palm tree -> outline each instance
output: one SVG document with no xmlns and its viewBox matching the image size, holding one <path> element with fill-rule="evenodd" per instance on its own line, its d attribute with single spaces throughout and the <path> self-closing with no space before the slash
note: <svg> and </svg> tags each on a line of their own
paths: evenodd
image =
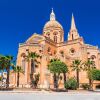
<svg viewBox="0 0 100 100">
<path fill-rule="evenodd" d="M 6 63 L 5 61 L 6 65 L 5 68 L 7 72 L 7 81 L 6 79 L 7 89 L 9 86 L 9 80 L 10 68 L 12 66 L 13 60 L 13 56 L 8 55 L 4 57 L 6 57 L 5 60 L 6 58 Z"/>
<path fill-rule="evenodd" d="M 64 77 L 64 85 L 66 81 L 66 74 L 68 71 L 67 65 L 63 62 L 62 62 L 58 59 L 51 59 L 50 64 L 49 62 L 48 68 L 50 71 L 50 72 L 54 74 L 54 88 L 58 89 L 58 81 L 60 78 L 60 74 L 63 73 Z"/>
<path fill-rule="evenodd" d="M 24 72 L 21 66 L 15 66 L 17 67 L 13 67 L 13 70 L 16 74 L 17 72 L 17 87 L 19 87 L 19 81 L 20 73 L 24 73 Z"/>
<path fill-rule="evenodd" d="M 5 56 L 1 55 L 0 55 L 0 70 L 4 70 L 4 69 L 6 65 L 5 60 Z"/>
<path fill-rule="evenodd" d="M 72 71 L 76 71 L 76 76 L 77 82 L 77 86 L 79 89 L 79 72 L 81 71 L 82 67 L 81 60 L 76 59 L 76 60 L 73 61 L 71 67 L 72 67 Z"/>
<path fill-rule="evenodd" d="M 68 71 L 68 69 L 64 70 L 63 69 L 63 73 L 64 81 L 64 85 L 66 82 L 66 74 Z M 68 68 L 67 64 L 66 67 Z"/>
<path fill-rule="evenodd" d="M 5 68 L 6 65 L 5 60 L 5 56 L 1 55 L 0 56 L 0 70 L 2 73 L 1 72 L 3 78 L 3 72 Z"/>
<path fill-rule="evenodd" d="M 54 84 L 54 88 L 58 88 L 57 78 L 56 73 L 56 71 L 53 71 L 53 78 Z M 61 61 L 58 59 L 51 59 L 49 65 L 48 64 L 48 69 L 52 71 L 52 69 L 50 69 L 51 63 L 58 61 Z"/>
<path fill-rule="evenodd" d="M 28 66 L 29 68 L 29 64 L 31 60 L 31 69 L 30 78 L 32 84 L 33 78 L 33 74 L 35 71 L 35 69 L 36 65 L 40 63 L 40 62 L 37 61 L 37 58 L 40 57 L 36 52 L 28 52 L 28 54 L 25 58 L 28 62 Z"/>
<path fill-rule="evenodd" d="M 95 65 L 94 62 L 89 59 L 85 62 L 84 61 L 84 66 L 83 70 L 87 72 L 89 80 L 90 90 L 91 88 L 92 83 L 91 74 L 91 70 L 95 69 Z"/>
<path fill-rule="evenodd" d="M 12 66 L 13 60 L 13 56 L 8 55 L 6 56 L 2 56 L 4 55 L 0 56 L 0 67 L 2 70 L 6 69 L 7 73 L 6 86 L 7 89 L 9 86 L 9 80 L 10 68 Z"/>
</svg>

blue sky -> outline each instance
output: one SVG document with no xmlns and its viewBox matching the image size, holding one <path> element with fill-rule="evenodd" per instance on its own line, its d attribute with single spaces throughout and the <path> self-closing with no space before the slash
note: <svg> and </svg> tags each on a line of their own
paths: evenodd
<svg viewBox="0 0 100 100">
<path fill-rule="evenodd" d="M 100 48 L 100 0 L 0 0 L 0 54 L 10 54 L 15 56 L 16 57 L 18 49 L 18 44 L 23 42 L 29 38 L 34 32 L 39 33 L 40 33 L 41 35 L 44 24 L 49 20 L 49 16 L 51 11 L 51 8 L 54 8 L 54 11 L 56 15 L 57 20 L 61 23 L 64 29 L 65 39 L 66 41 L 68 33 L 68 32 L 70 28 L 71 18 L 72 13 L 73 11 L 76 23 L 76 24 L 79 34 L 83 37 L 86 43 L 94 45 L 98 45 Z"/>
</svg>

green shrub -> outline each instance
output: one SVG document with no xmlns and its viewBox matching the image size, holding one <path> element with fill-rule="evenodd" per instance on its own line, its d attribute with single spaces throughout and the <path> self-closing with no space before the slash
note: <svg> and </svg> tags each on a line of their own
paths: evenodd
<svg viewBox="0 0 100 100">
<path fill-rule="evenodd" d="M 85 90 L 89 89 L 90 85 L 85 83 L 86 84 L 82 84 L 81 87 L 82 88 Z"/>
<path fill-rule="evenodd" d="M 92 80 L 95 80 L 100 81 L 100 70 L 96 69 L 92 69 L 94 70 L 91 70 L 91 76 Z"/>
<path fill-rule="evenodd" d="M 66 89 L 75 90 L 77 89 L 77 82 L 75 78 L 69 78 L 64 85 Z"/>
<path fill-rule="evenodd" d="M 2 81 L 2 77 L 0 77 L 0 81 Z"/>
</svg>

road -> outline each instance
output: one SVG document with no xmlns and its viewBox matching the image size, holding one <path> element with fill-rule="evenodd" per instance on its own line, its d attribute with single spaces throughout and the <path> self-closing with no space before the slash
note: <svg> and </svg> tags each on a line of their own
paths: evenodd
<svg viewBox="0 0 100 100">
<path fill-rule="evenodd" d="M 0 100 L 100 100 L 100 93 L 52 93 L 38 92 L 40 93 L 36 92 L 38 93 L 0 93 Z"/>
</svg>

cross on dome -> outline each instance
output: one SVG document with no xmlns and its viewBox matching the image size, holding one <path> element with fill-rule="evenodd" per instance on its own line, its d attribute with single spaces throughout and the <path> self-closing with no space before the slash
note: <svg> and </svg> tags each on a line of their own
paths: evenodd
<svg viewBox="0 0 100 100">
<path fill-rule="evenodd" d="M 52 7 L 52 11 L 50 15 L 50 21 L 56 20 L 55 15 L 53 8 Z"/>
</svg>

